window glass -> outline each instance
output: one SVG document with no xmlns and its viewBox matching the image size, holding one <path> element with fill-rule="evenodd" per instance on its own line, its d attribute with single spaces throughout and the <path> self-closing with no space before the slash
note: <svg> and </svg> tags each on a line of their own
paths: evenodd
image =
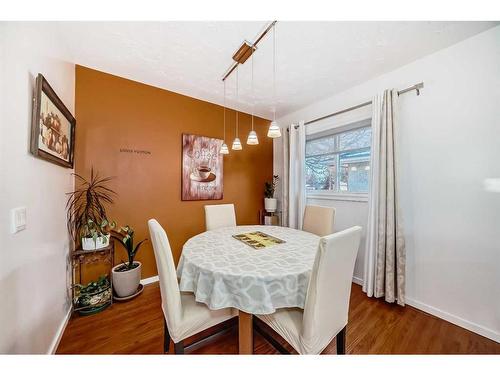
<svg viewBox="0 0 500 375">
<path fill-rule="evenodd" d="M 369 188 L 370 162 L 371 127 L 363 127 L 357 129 L 341 132 L 321 138 L 306 141 L 306 187 L 308 191 L 329 191 L 337 193 L 367 193 Z"/>
</svg>

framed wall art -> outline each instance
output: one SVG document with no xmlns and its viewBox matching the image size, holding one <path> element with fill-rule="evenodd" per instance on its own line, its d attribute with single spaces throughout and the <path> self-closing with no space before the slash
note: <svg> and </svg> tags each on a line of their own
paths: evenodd
<svg viewBox="0 0 500 375">
<path fill-rule="evenodd" d="M 38 74 L 36 81 L 36 89 L 34 98 L 31 129 L 31 140 L 30 151 L 35 156 L 68 168 L 73 168 L 74 158 L 74 148 L 76 120 L 43 76 L 42 74 Z"/>
<path fill-rule="evenodd" d="M 199 200 L 219 200 L 223 198 L 223 156 L 219 153 L 224 140 L 196 135 L 186 134 L 182 134 L 182 201 Z"/>
</svg>

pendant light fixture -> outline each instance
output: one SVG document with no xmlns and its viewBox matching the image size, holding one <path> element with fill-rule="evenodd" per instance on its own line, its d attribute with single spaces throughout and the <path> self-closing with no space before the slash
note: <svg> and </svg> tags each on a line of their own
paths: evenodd
<svg viewBox="0 0 500 375">
<path fill-rule="evenodd" d="M 251 95 L 252 93 L 251 122 L 252 128 L 248 136 L 247 140 L 247 144 L 250 145 L 258 145 L 259 143 L 258 139 L 257 134 L 254 130 L 254 107 L 255 103 L 254 88 L 254 57 L 253 57 L 255 50 L 253 46 L 252 45 L 251 64 Z"/>
<path fill-rule="evenodd" d="M 270 125 L 268 131 L 267 136 L 271 138 L 276 138 L 281 137 L 281 131 L 276 121 L 276 64 L 276 25 L 274 25 L 273 30 L 273 102 L 274 106 L 273 111 L 273 120 Z"/>
<path fill-rule="evenodd" d="M 227 145 L 225 141 L 226 129 L 226 83 L 224 79 L 223 83 L 224 87 L 224 101 L 223 114 L 224 134 L 223 143 L 221 147 L 220 154 L 229 154 L 229 150 Z"/>
<path fill-rule="evenodd" d="M 233 150 L 237 151 L 242 150 L 242 145 L 240 140 L 238 137 L 238 125 L 239 127 L 238 120 L 238 112 L 236 109 L 236 137 L 233 142 L 232 146 L 232 150 Z M 237 65 L 236 70 L 236 101 L 238 104 L 238 72 L 239 70 Z"/>
</svg>

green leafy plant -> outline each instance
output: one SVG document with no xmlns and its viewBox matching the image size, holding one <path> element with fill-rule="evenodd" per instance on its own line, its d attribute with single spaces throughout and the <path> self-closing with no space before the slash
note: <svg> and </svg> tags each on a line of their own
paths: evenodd
<svg viewBox="0 0 500 375">
<path fill-rule="evenodd" d="M 116 269 L 117 272 L 121 272 L 133 269 L 137 267 L 137 264 L 134 263 L 134 259 L 138 252 L 141 246 L 147 239 L 142 240 L 134 246 L 134 230 L 129 226 L 128 225 L 119 228 L 118 231 L 113 231 L 113 237 L 119 240 L 119 241 L 125 249 L 127 253 L 128 257 L 128 262 L 123 262 L 123 266 Z"/>
<path fill-rule="evenodd" d="M 79 294 L 81 295 L 86 294 L 93 294 L 101 292 L 109 288 L 110 286 L 109 280 L 108 280 L 107 276 L 103 275 L 99 277 L 97 281 L 92 281 L 85 285 L 79 284 L 75 284 L 75 288 L 76 286 L 79 290 Z"/>
<path fill-rule="evenodd" d="M 93 238 L 94 241 L 109 234 L 110 230 L 115 229 L 115 223 L 107 219 L 105 204 L 113 204 L 113 196 L 117 194 L 107 186 L 112 177 L 101 178 L 97 172 L 96 173 L 92 167 L 89 181 L 78 174 L 74 174 L 77 181 L 78 187 L 75 191 L 68 193 L 69 197 L 66 205 L 67 217 L 67 227 L 70 234 L 74 241 L 78 242 L 83 238 Z"/>
<path fill-rule="evenodd" d="M 270 183 L 269 181 L 265 182 L 264 194 L 265 198 L 273 198 L 277 184 L 279 180 L 279 176 L 274 174 L 273 179 Z"/>
<path fill-rule="evenodd" d="M 77 288 L 77 307 L 83 307 L 99 305 L 109 300 L 110 294 L 111 293 L 110 286 L 111 286 L 108 277 L 102 274 L 96 281 L 92 281 L 85 285 L 75 284 L 75 288 Z"/>
<path fill-rule="evenodd" d="M 106 219 L 99 223 L 96 223 L 89 219 L 87 223 L 83 225 L 80 232 L 82 237 L 87 238 L 92 238 L 95 244 L 100 237 L 105 245 L 107 242 L 107 236 L 116 226 L 116 222 L 110 222 Z"/>
</svg>

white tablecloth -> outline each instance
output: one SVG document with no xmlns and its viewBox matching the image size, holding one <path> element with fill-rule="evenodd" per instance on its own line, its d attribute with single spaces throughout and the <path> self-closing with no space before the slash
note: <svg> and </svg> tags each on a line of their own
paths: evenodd
<svg viewBox="0 0 500 375">
<path fill-rule="evenodd" d="M 185 243 L 177 271 L 181 291 L 193 292 L 197 301 L 206 304 L 209 308 L 214 310 L 229 307 L 233 307 L 251 314 L 271 314 L 278 308 L 291 307 L 303 308 L 309 280 L 320 237 L 313 234 L 289 228 L 270 226 L 238 226 L 205 232 L 192 238 Z M 257 250 L 233 238 L 233 234 L 247 233 L 253 231 L 259 231 L 286 241 L 285 243 Z"/>
</svg>

